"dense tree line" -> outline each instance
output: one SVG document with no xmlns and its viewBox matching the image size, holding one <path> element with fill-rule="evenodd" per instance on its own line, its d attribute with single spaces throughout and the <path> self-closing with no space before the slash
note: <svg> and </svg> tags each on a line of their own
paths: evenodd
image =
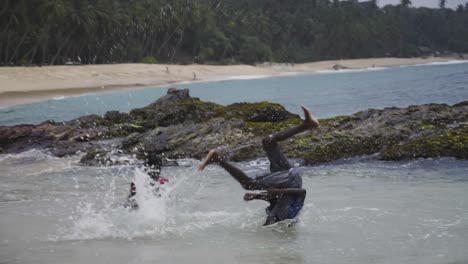
<svg viewBox="0 0 468 264">
<path fill-rule="evenodd" d="M 435 51 L 468 52 L 468 5 L 460 6 L 455 10 L 445 8 L 445 1 L 440 1 L 441 9 L 412 8 L 410 0 L 403 0 L 400 5 L 378 7 L 375 1 L 360 3 L 356 0 L 343 1 L 331 0 L 2 0 L 0 4 L 0 65 L 62 64 L 69 60 L 86 64 L 106 63 L 138 62 L 145 60 L 169 63 L 251 63 L 265 61 L 290 62 L 301 62 L 328 59 L 394 56 L 403 57 L 416 56 Z"/>
</svg>

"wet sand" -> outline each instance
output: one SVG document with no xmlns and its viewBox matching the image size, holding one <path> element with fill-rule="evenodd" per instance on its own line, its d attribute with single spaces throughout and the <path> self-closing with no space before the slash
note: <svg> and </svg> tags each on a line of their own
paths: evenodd
<svg viewBox="0 0 468 264">
<path fill-rule="evenodd" d="M 311 73 L 328 70 L 332 70 L 335 64 L 350 69 L 362 69 L 374 67 L 392 67 L 452 61 L 456 58 L 429 57 L 431 58 L 382 58 L 324 61 L 300 64 L 272 64 L 266 63 L 255 66 L 247 65 L 229 65 L 225 66 L 211 65 L 199 65 L 127 64 L 63 66 L 27 67 L 0 67 L 0 107 L 6 107 L 51 99 L 62 96 L 73 96 L 93 92 L 105 92 L 121 90 L 139 89 L 149 87 L 165 86 L 184 82 L 217 80 L 240 77 L 250 78 L 269 76 L 276 76 L 294 73 Z"/>
</svg>

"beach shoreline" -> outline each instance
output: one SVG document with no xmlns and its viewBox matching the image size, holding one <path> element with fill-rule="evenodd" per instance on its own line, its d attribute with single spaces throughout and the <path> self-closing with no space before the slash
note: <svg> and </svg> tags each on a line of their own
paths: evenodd
<svg viewBox="0 0 468 264">
<path fill-rule="evenodd" d="M 254 66 L 248 65 L 197 65 L 133 64 L 79 65 L 32 67 L 0 67 L 0 106 L 1 108 L 53 99 L 59 97 L 77 96 L 88 93 L 97 93 L 140 89 L 152 87 L 170 86 L 190 82 L 219 81 L 229 79 L 247 79 L 260 78 L 298 74 L 328 72 L 333 71 L 334 67 L 349 70 L 357 70 L 375 68 L 383 68 L 438 63 L 448 63 L 460 59 L 453 57 L 430 57 L 426 58 L 381 58 L 323 61 L 298 64 L 280 63 L 265 63 Z"/>
</svg>

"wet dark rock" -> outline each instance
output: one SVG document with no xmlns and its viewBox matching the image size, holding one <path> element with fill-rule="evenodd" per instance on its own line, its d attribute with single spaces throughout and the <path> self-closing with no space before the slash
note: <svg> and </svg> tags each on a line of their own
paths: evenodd
<svg viewBox="0 0 468 264">
<path fill-rule="evenodd" d="M 448 156 L 463 159 L 468 159 L 468 123 L 457 127 L 448 129 L 441 133 L 428 133 L 427 135 L 411 138 L 410 140 L 399 143 L 384 150 L 381 154 L 381 158 L 388 160 L 400 160 L 418 158 L 426 158 Z"/>
<path fill-rule="evenodd" d="M 223 113 L 225 117 L 234 117 L 242 119 L 248 122 L 280 122 L 285 121 L 292 118 L 298 118 L 300 117 L 285 110 L 283 106 L 269 102 L 259 102 L 257 103 L 236 103 L 226 106 Z"/>
<path fill-rule="evenodd" d="M 307 164 L 313 164 L 362 155 L 378 154 L 377 158 L 388 160 L 398 160 L 424 157 L 422 158 L 447 156 L 459 158 L 468 158 L 467 132 L 463 125 L 456 125 L 466 123 L 468 119 L 468 106 L 462 103 L 457 106 L 449 106 L 445 104 L 431 104 L 416 106 L 411 106 L 407 108 L 389 108 L 382 110 L 369 110 L 357 113 L 352 116 L 321 120 L 322 124 L 320 130 L 313 135 L 315 142 L 309 144 L 310 148 L 304 152 L 304 158 Z M 353 126 L 347 126 L 350 121 Z"/>
<path fill-rule="evenodd" d="M 18 125 L 9 127 L 5 126 L 0 126 L 0 147 L 9 153 L 16 153 L 29 150 L 34 148 L 39 149 L 47 148 L 53 145 L 55 141 L 63 140 L 68 138 L 72 128 L 65 125 L 58 124 L 54 124 L 50 122 L 45 122 L 38 125 Z"/>
<path fill-rule="evenodd" d="M 80 162 L 82 165 L 93 166 L 103 166 L 108 164 L 112 162 L 109 156 L 110 150 L 98 148 L 95 148 L 90 150 L 81 158 Z"/>
<path fill-rule="evenodd" d="M 223 107 L 214 103 L 200 101 L 200 99 L 191 97 L 190 98 L 188 89 L 180 90 L 171 87 L 166 95 L 160 98 L 155 102 L 145 107 L 131 110 L 129 115 L 134 121 L 147 129 L 155 128 L 160 126 L 165 127 L 180 124 L 189 121 L 203 122 L 216 116 L 218 109 Z"/>
<path fill-rule="evenodd" d="M 349 69 L 349 68 L 340 64 L 334 64 L 332 67 L 333 70 L 336 70 Z"/>
<path fill-rule="evenodd" d="M 136 156 L 142 163 L 156 171 L 163 165 L 176 158 L 192 158 L 201 159 L 209 149 L 222 146 L 231 160 L 240 162 L 265 156 L 260 143 L 262 138 L 276 131 L 299 124 L 301 120 L 299 116 L 286 111 L 282 105 L 268 102 L 248 103 L 238 103 L 224 106 L 190 97 L 189 90 L 179 90 L 171 88 L 167 94 L 146 107 L 134 109 L 128 113 L 110 111 L 103 115 L 88 115 L 63 123 L 48 121 L 35 125 L 0 126 L 0 152 L 13 153 L 34 149 L 45 149 L 54 155 L 60 157 L 82 153 L 86 153 L 80 162 L 85 165 L 97 166 L 122 164 L 129 157 Z M 307 165 L 317 164 L 355 156 L 370 155 L 375 158 L 393 160 L 447 156 L 468 159 L 468 102 L 462 102 L 452 106 L 441 104 L 429 104 L 404 108 L 389 107 L 382 110 L 370 109 L 350 115 L 320 120 L 321 124 L 319 129 L 301 134 L 282 143 L 282 147 L 290 158 L 303 159 Z"/>
<path fill-rule="evenodd" d="M 83 116 L 81 117 L 67 122 L 68 125 L 79 128 L 89 128 L 101 126 L 105 124 L 104 118 L 102 116 L 96 115 L 91 115 Z"/>
<path fill-rule="evenodd" d="M 104 116 L 104 120 L 112 124 L 128 123 L 130 119 L 130 117 L 128 113 L 122 113 L 118 111 L 107 111 Z"/>
<path fill-rule="evenodd" d="M 238 146 L 255 137 L 252 133 L 246 132 L 241 129 L 243 121 L 239 119 L 232 119 L 214 118 L 206 122 L 202 123 L 189 122 L 184 124 L 151 130 L 141 135 L 133 135 L 123 142 L 124 149 L 128 151 L 132 151 L 163 154 L 169 159 L 190 157 L 195 158 L 200 158 L 204 156 L 207 150 L 221 145 Z"/>
</svg>

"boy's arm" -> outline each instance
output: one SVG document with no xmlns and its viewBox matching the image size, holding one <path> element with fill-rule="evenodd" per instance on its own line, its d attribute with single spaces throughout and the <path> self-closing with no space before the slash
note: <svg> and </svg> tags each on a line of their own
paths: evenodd
<svg viewBox="0 0 468 264">
<path fill-rule="evenodd" d="M 276 199 L 286 195 L 291 196 L 298 198 L 302 198 L 305 199 L 306 194 L 306 190 L 301 188 L 288 188 L 284 189 L 270 189 L 267 191 L 268 195 L 268 199 Z"/>
<path fill-rule="evenodd" d="M 244 200 L 246 201 L 250 201 L 255 199 L 260 200 L 268 201 L 270 200 L 277 199 L 285 195 L 295 196 L 296 198 L 300 198 L 305 199 L 306 194 L 306 190 L 305 189 L 297 188 L 289 188 L 285 189 L 269 189 L 265 191 L 258 193 L 253 193 L 247 192 L 244 196 Z"/>
</svg>

